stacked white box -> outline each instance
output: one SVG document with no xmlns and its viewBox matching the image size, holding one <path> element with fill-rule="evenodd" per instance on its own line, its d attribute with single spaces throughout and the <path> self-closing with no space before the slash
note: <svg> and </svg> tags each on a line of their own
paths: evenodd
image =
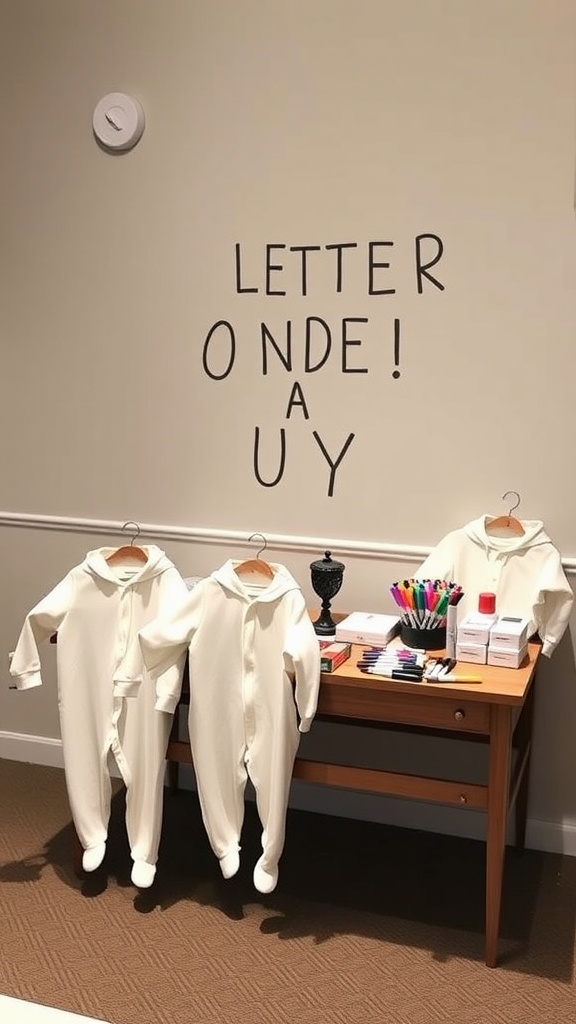
<svg viewBox="0 0 576 1024">
<path fill-rule="evenodd" d="M 489 615 L 477 612 L 468 614 L 458 625 L 458 643 L 467 643 L 488 645 L 489 640 L 490 630 L 498 620 L 497 614 Z"/>
<path fill-rule="evenodd" d="M 456 658 L 460 661 L 479 664 L 486 664 L 487 658 L 487 648 L 490 630 L 497 620 L 497 613 L 486 613 L 478 611 L 469 614 L 458 624 L 457 633 Z"/>
<path fill-rule="evenodd" d="M 525 618 L 509 616 L 500 616 L 497 621 L 492 627 L 490 631 L 489 646 L 518 652 L 525 647 L 528 640 L 529 621 Z"/>
<path fill-rule="evenodd" d="M 487 656 L 487 646 L 484 644 L 475 644 L 471 643 L 457 642 L 455 654 L 456 660 L 469 663 L 486 664 Z"/>
<path fill-rule="evenodd" d="M 487 657 L 487 663 L 504 667 L 517 668 L 522 664 L 526 655 L 528 636 L 530 625 L 529 620 L 518 616 L 502 615 L 492 627 L 490 633 Z"/>
<path fill-rule="evenodd" d="M 504 667 L 517 668 L 522 664 L 526 656 L 527 650 L 527 645 L 518 650 L 494 647 L 489 645 L 487 649 L 487 664 Z"/>
</svg>

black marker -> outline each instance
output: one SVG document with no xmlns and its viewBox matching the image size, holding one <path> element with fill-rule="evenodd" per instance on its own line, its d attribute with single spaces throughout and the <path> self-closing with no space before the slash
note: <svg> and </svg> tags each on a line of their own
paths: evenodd
<svg viewBox="0 0 576 1024">
<path fill-rule="evenodd" d="M 383 678 L 419 682 L 423 680 L 423 672 L 414 670 L 413 671 L 400 669 L 384 670 L 380 671 L 376 668 L 371 666 L 361 668 L 362 672 L 381 676 Z"/>
</svg>

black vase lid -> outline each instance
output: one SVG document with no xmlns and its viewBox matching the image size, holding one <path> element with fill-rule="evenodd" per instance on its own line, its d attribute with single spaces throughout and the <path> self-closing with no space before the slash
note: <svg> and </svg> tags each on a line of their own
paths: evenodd
<svg viewBox="0 0 576 1024">
<path fill-rule="evenodd" d="M 334 559 L 332 559 L 330 551 L 326 551 L 324 558 L 313 561 L 310 565 L 310 569 L 315 571 L 326 572 L 344 571 L 345 567 L 343 563 Z"/>
</svg>

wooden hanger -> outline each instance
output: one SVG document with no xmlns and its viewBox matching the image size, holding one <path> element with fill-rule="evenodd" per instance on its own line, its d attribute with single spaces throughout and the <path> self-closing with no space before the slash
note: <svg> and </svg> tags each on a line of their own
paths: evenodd
<svg viewBox="0 0 576 1024">
<path fill-rule="evenodd" d="M 252 576 L 256 575 L 270 580 L 274 578 L 274 571 L 269 563 L 259 557 L 262 551 L 266 549 L 267 544 L 266 539 L 262 533 L 253 533 L 248 540 L 252 541 L 256 537 L 261 537 L 263 542 L 262 546 L 257 553 L 255 558 L 248 559 L 240 563 L 235 567 L 235 571 L 238 576 Z"/>
<path fill-rule="evenodd" d="M 130 562 L 134 562 L 138 564 L 146 564 L 148 560 L 148 556 L 144 549 L 134 544 L 134 540 L 140 535 L 140 528 L 136 522 L 128 521 L 122 527 L 123 532 L 128 527 L 133 527 L 135 532 L 129 545 L 123 545 L 117 549 L 105 559 L 108 565 L 113 566 L 123 563 Z"/>
<path fill-rule="evenodd" d="M 503 501 L 511 494 L 515 495 L 517 499 L 516 503 L 511 507 L 507 515 L 502 515 L 494 518 L 487 522 L 485 526 L 486 533 L 491 534 L 500 531 L 518 536 L 524 535 L 525 531 L 521 523 L 512 513 L 520 504 L 520 496 L 518 492 L 514 491 L 506 491 L 502 497 Z"/>
</svg>

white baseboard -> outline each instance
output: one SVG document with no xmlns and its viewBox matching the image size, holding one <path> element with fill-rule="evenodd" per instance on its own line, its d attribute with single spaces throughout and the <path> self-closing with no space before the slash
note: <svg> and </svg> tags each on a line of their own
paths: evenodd
<svg viewBox="0 0 576 1024">
<path fill-rule="evenodd" d="M 62 744 L 60 739 L 49 738 L 17 733 L 5 732 L 0 731 L 0 758 L 19 761 L 51 767 L 63 767 Z"/>
<path fill-rule="evenodd" d="M 19 734 L 0 731 L 0 759 L 12 760 L 49 767 L 64 768 L 62 744 L 60 739 L 42 737 L 25 734 Z M 119 778 L 121 773 L 111 764 L 111 774 Z"/>
<path fill-rule="evenodd" d="M 485 815 L 481 812 L 438 804 L 394 798 L 305 783 L 295 780 L 292 785 L 290 804 L 292 808 L 343 817 L 481 840 L 485 838 Z M 63 767 L 62 740 L 0 731 L 0 758 L 53 767 Z M 555 822 L 528 818 L 525 842 L 528 848 L 548 852 L 576 856 L 576 821 Z M 195 788 L 194 772 L 183 764 L 180 769 L 180 785 L 187 790 Z M 509 825 L 508 842 L 513 842 L 513 824 Z"/>
</svg>

